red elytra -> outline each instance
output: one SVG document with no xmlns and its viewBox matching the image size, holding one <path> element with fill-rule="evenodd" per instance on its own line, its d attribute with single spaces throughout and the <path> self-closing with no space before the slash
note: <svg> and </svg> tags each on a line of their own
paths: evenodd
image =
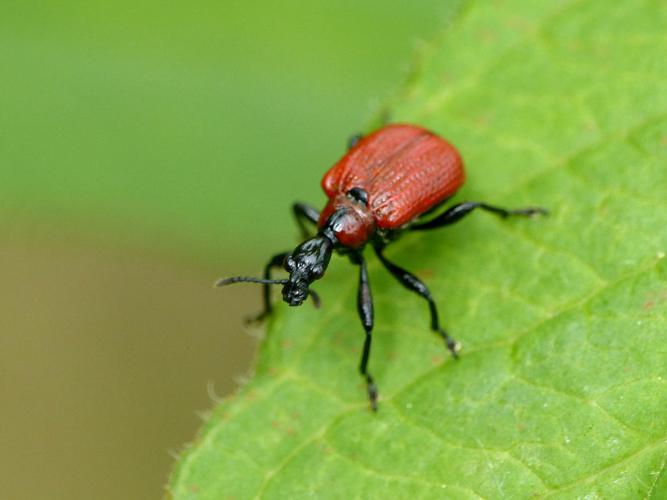
<svg viewBox="0 0 667 500">
<path fill-rule="evenodd" d="M 263 284 L 264 311 L 257 318 L 262 319 L 271 313 L 270 285 L 282 285 L 282 300 L 292 306 L 300 306 L 309 296 L 317 306 L 320 300 L 310 285 L 323 277 L 333 252 L 345 255 L 359 270 L 359 286 L 357 296 L 357 309 L 365 334 L 359 369 L 365 381 L 371 408 L 377 410 L 378 389 L 368 369 L 374 320 L 374 309 L 369 276 L 364 251 L 367 244 L 371 247 L 382 265 L 404 287 L 427 302 L 430 315 L 430 329 L 441 337 L 452 355 L 457 356 L 458 344 L 440 324 L 436 303 L 427 285 L 416 276 L 388 258 L 383 251 L 398 233 L 430 230 L 451 225 L 478 209 L 506 218 L 510 216 L 531 216 L 548 212 L 540 207 L 509 209 L 478 201 L 460 202 L 431 217 L 421 217 L 437 208 L 460 188 L 465 179 L 462 160 L 456 149 L 445 140 L 422 128 L 414 125 L 388 125 L 353 143 L 349 150 L 324 176 L 321 185 L 330 200 L 322 212 L 304 203 L 294 203 L 292 209 L 306 239 L 293 250 L 274 254 L 265 265 L 263 278 L 237 276 L 218 280 L 217 286 L 246 282 Z M 281 267 L 290 274 L 287 279 L 273 279 L 271 274 L 272 269 Z M 306 224 L 317 225 L 317 235 L 309 235 Z"/>
<path fill-rule="evenodd" d="M 341 244 L 347 247 L 358 248 L 365 245 L 376 229 L 398 229 L 439 204 L 454 194 L 464 182 L 465 178 L 461 156 L 449 142 L 418 126 L 393 123 L 363 138 L 324 175 L 321 186 L 330 199 L 319 218 L 319 228 L 324 227 L 329 217 L 340 208 L 347 208 L 347 215 L 334 229 L 334 233 Z M 346 194 L 353 188 L 363 189 L 368 195 L 368 205 L 356 203 Z"/>
</svg>

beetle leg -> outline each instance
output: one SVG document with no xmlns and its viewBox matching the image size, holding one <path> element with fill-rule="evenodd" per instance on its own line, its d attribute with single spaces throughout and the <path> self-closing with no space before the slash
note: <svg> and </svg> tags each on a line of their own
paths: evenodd
<svg viewBox="0 0 667 500">
<path fill-rule="evenodd" d="M 263 298 L 264 310 L 259 314 L 247 320 L 249 322 L 261 321 L 271 314 L 272 308 L 270 298 L 270 284 L 263 284 Z M 263 277 L 265 279 L 271 279 L 271 269 L 273 268 L 282 267 L 284 260 L 291 252 L 283 252 L 273 256 L 265 266 Z"/>
<path fill-rule="evenodd" d="M 347 150 L 353 149 L 352 148 L 356 145 L 357 145 L 359 141 L 363 138 L 363 134 L 361 133 L 356 133 L 354 134 L 348 138 L 347 145 Z"/>
<path fill-rule="evenodd" d="M 378 392 L 373 377 L 368 371 L 368 364 L 370 353 L 372 337 L 372 331 L 374 323 L 374 311 L 371 291 L 369 277 L 365 260 L 360 253 L 355 253 L 352 261 L 360 266 L 359 283 L 357 302 L 358 311 L 365 333 L 365 338 L 359 370 L 366 381 L 368 395 L 372 411 L 377 411 L 377 402 Z"/>
<path fill-rule="evenodd" d="M 441 214 L 431 220 L 413 225 L 408 229 L 415 230 L 420 230 L 433 229 L 452 224 L 469 214 L 476 208 L 480 208 L 486 211 L 494 213 L 504 218 L 512 215 L 531 216 L 540 214 L 547 215 L 549 211 L 540 207 L 529 207 L 511 210 L 491 205 L 481 202 L 462 202 L 451 207 Z"/>
<path fill-rule="evenodd" d="M 319 221 L 320 214 L 318 210 L 308 204 L 297 202 L 292 205 L 292 209 L 298 225 L 304 238 L 308 238 L 312 236 L 307 228 L 306 223 L 307 222 L 317 225 Z"/>
<path fill-rule="evenodd" d="M 442 337 L 451 354 L 456 358 L 459 347 L 458 343 L 440 326 L 438 313 L 436 305 L 428 288 L 421 280 L 406 270 L 390 262 L 383 254 L 383 247 L 376 244 L 375 250 L 378 257 L 387 270 L 406 288 L 411 291 L 416 293 L 428 301 L 431 318 L 431 329 Z"/>
</svg>

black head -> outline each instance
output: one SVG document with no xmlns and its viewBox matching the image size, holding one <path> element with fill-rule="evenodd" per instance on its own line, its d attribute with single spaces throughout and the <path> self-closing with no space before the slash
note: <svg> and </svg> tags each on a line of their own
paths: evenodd
<svg viewBox="0 0 667 500">
<path fill-rule="evenodd" d="M 236 283 L 255 283 L 265 285 L 265 304 L 266 309 L 262 316 L 271 311 L 268 292 L 268 285 L 278 284 L 283 285 L 283 300 L 291 306 L 301 305 L 306 298 L 310 297 L 316 307 L 320 307 L 318 295 L 308 286 L 314 281 L 322 277 L 328 265 L 334 246 L 335 236 L 324 233 L 308 240 L 299 245 L 284 261 L 284 267 L 290 274 L 289 279 L 270 279 L 269 269 L 278 263 L 272 260 L 267 266 L 264 278 L 241 276 L 220 279 L 214 285 L 219 286 L 225 286 Z"/>
<path fill-rule="evenodd" d="M 282 290 L 283 300 L 291 306 L 299 306 L 313 292 L 308 288 L 312 282 L 322 277 L 329 263 L 334 246 L 332 242 L 328 237 L 320 235 L 306 241 L 299 245 L 285 260 L 284 266 L 290 275 Z"/>
</svg>

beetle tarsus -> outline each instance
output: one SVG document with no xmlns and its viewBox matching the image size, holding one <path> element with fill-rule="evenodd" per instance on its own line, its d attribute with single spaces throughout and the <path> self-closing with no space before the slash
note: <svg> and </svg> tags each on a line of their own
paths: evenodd
<svg viewBox="0 0 667 500">
<path fill-rule="evenodd" d="M 267 319 L 270 316 L 271 312 L 270 310 L 268 311 L 264 311 L 255 315 L 249 316 L 244 319 L 244 324 L 247 326 L 261 323 Z"/>
<path fill-rule="evenodd" d="M 510 210 L 508 215 L 521 215 L 531 217 L 540 216 L 538 215 L 548 216 L 550 212 L 546 209 L 541 207 L 524 207 L 526 208 Z"/>
<path fill-rule="evenodd" d="M 458 353 L 460 352 L 461 348 L 461 344 L 451 337 L 447 333 L 444 329 L 440 328 L 438 331 L 442 337 L 444 341 L 447 348 L 454 359 L 458 359 L 459 357 Z"/>
<path fill-rule="evenodd" d="M 373 378 L 369 375 L 366 375 L 367 391 L 369 399 L 371 410 L 376 413 L 378 409 L 377 401 L 378 397 L 378 390 Z"/>
</svg>

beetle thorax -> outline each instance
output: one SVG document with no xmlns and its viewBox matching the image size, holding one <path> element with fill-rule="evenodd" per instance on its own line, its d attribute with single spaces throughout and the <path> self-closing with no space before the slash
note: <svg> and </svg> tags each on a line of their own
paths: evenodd
<svg viewBox="0 0 667 500">
<path fill-rule="evenodd" d="M 375 221 L 371 211 L 366 204 L 345 194 L 340 194 L 331 200 L 323 212 L 323 216 L 327 216 L 323 224 L 332 231 L 340 245 L 351 248 L 360 248 L 371 238 L 376 229 Z"/>
</svg>

